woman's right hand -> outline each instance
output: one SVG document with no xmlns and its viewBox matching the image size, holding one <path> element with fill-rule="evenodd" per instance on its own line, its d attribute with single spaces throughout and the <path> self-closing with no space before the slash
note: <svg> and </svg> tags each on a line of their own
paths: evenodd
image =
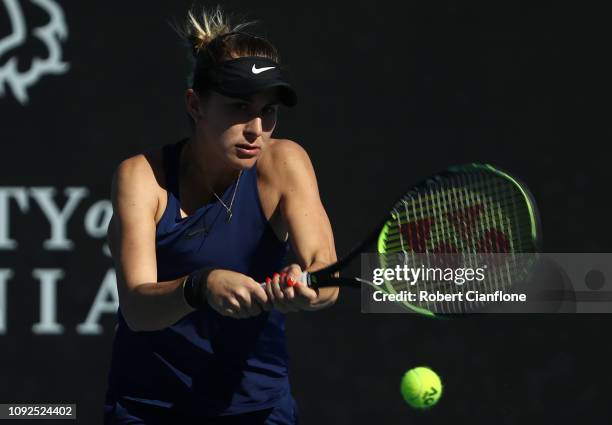
<svg viewBox="0 0 612 425">
<path fill-rule="evenodd" d="M 242 319 L 257 316 L 263 311 L 267 311 L 272 308 L 268 303 L 268 298 L 265 291 L 258 282 L 243 274 L 229 270 L 219 269 L 214 269 L 208 273 L 206 280 L 205 294 L 207 301 L 212 308 L 220 314 L 224 316 Z"/>
</svg>

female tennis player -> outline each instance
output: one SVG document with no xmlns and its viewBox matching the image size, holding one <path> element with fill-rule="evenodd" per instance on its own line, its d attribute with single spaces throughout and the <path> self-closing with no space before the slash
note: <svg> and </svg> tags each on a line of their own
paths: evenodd
<svg viewBox="0 0 612 425">
<path fill-rule="evenodd" d="M 186 92 L 186 109 L 193 122 L 191 137 L 122 161 L 113 177 L 112 196 L 114 213 L 109 230 L 109 241 L 116 267 L 120 303 L 105 405 L 105 424 L 179 424 L 196 423 L 251 424 L 296 424 L 298 412 L 290 391 L 285 333 L 285 313 L 318 310 L 335 304 L 339 288 L 324 288 L 316 291 L 297 281 L 303 270 L 317 270 L 336 260 L 332 230 L 319 196 L 315 174 L 307 153 L 294 141 L 272 138 L 279 105 L 295 106 L 297 96 L 281 72 L 276 50 L 266 39 L 245 32 L 246 23 L 232 27 L 218 9 L 199 18 L 190 13 L 186 33 L 195 57 L 191 86 Z M 287 265 L 287 252 L 291 246 L 298 264 Z"/>
</svg>

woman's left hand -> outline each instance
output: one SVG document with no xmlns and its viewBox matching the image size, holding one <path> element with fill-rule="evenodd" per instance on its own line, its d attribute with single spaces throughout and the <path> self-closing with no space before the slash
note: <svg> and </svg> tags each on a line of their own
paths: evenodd
<svg viewBox="0 0 612 425">
<path fill-rule="evenodd" d="M 283 313 L 294 312 L 302 310 L 310 311 L 316 309 L 315 304 L 319 295 L 317 290 L 309 287 L 307 284 L 299 281 L 303 272 L 301 268 L 298 264 L 292 264 L 282 269 L 280 273 L 275 273 L 272 277 L 266 278 L 266 283 L 265 290 L 268 296 L 268 303 L 274 308 Z"/>
</svg>

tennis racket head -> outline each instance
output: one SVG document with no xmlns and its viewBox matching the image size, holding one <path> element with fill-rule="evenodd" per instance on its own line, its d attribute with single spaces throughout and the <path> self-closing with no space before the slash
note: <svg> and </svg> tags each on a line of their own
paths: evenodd
<svg viewBox="0 0 612 425">
<path fill-rule="evenodd" d="M 536 253 L 541 249 L 542 236 L 540 218 L 533 196 L 525 184 L 509 173 L 491 165 L 473 163 L 454 167 L 426 180 L 405 194 L 392 208 L 379 233 L 377 243 L 380 266 L 384 268 L 392 268 L 398 265 L 414 267 L 443 268 L 447 266 L 458 268 L 462 266 L 489 263 L 486 283 L 479 285 L 467 285 L 459 287 L 452 282 L 437 280 L 421 282 L 413 286 L 402 282 L 386 282 L 378 288 L 384 292 L 396 294 L 406 290 L 414 292 L 424 289 L 428 291 L 446 294 L 476 289 L 485 294 L 514 287 L 526 280 L 536 256 L 521 254 Z M 440 313 L 467 313 L 482 307 L 487 303 L 472 302 L 466 303 L 421 301 L 401 304 L 413 311 L 428 315 Z"/>
<path fill-rule="evenodd" d="M 453 167 L 422 182 L 399 199 L 390 211 L 381 228 L 378 238 L 377 251 L 382 254 L 397 252 L 450 254 L 461 253 L 524 253 L 537 252 L 541 247 L 541 228 L 538 211 L 533 197 L 525 184 L 508 173 L 491 165 L 474 163 Z"/>
<path fill-rule="evenodd" d="M 488 164 L 471 163 L 452 167 L 423 181 L 404 194 L 393 206 L 373 233 L 338 262 L 322 270 L 309 274 L 308 282 L 313 286 L 354 286 L 366 282 L 364 279 L 345 277 L 329 279 L 336 273 L 360 255 L 369 244 L 377 243 L 379 267 L 392 268 L 398 265 L 416 265 L 425 258 L 439 265 L 457 260 L 457 256 L 478 255 L 467 260 L 474 262 L 488 254 L 507 254 L 501 258 L 504 264 L 496 264 L 497 272 L 503 268 L 511 266 L 520 272 L 509 278 L 507 273 L 494 273 L 489 287 L 485 291 L 512 286 L 515 280 L 530 267 L 521 256 L 518 261 L 513 254 L 538 252 L 541 247 L 542 236 L 539 215 L 534 199 L 526 185 L 508 172 Z M 443 305 L 403 303 L 410 310 L 429 315 L 439 312 L 456 313 Z M 404 282 L 385 282 L 378 290 L 389 293 L 396 293 L 407 288 Z M 451 291 L 456 288 L 432 282 L 428 289 Z"/>
</svg>

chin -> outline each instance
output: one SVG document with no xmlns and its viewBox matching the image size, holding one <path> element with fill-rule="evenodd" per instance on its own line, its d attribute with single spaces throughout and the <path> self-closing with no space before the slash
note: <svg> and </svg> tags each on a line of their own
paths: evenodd
<svg viewBox="0 0 612 425">
<path fill-rule="evenodd" d="M 234 156 L 236 157 L 232 158 L 232 163 L 236 165 L 238 169 L 243 169 L 250 168 L 254 166 L 259 156 L 251 157 L 245 158 L 247 157 Z"/>
</svg>

